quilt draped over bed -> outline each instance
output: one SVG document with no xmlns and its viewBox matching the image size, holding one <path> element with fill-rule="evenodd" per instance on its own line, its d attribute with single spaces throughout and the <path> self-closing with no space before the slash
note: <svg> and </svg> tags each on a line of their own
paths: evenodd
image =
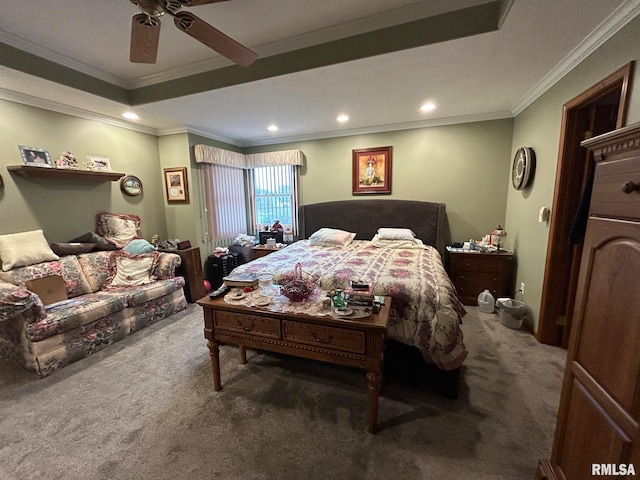
<svg viewBox="0 0 640 480">
<path fill-rule="evenodd" d="M 358 280 L 375 285 L 374 294 L 392 296 L 392 302 L 387 337 L 419 348 L 427 362 L 434 363 L 441 369 L 450 370 L 460 367 L 468 354 L 460 327 L 461 319 L 466 313 L 464 307 L 457 298 L 454 287 L 445 271 L 439 252 L 432 247 L 416 248 L 380 248 L 365 240 L 355 240 L 345 247 L 311 246 L 308 240 L 301 240 L 281 250 L 238 267 L 235 272 L 273 273 L 275 283 L 290 276 L 296 263 L 301 263 L 304 278 L 313 282 L 325 291 L 337 288 L 346 288 L 351 280 Z"/>
</svg>

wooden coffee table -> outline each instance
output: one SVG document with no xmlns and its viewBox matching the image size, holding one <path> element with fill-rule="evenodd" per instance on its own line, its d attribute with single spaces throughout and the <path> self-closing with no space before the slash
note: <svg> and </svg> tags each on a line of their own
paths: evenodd
<svg viewBox="0 0 640 480">
<path fill-rule="evenodd" d="M 391 299 L 387 297 L 379 313 L 370 315 L 366 318 L 352 319 L 348 317 L 317 316 L 269 311 L 265 309 L 227 304 L 222 296 L 214 299 L 205 296 L 197 302 L 204 310 L 204 335 L 208 342 L 215 391 L 222 390 L 219 360 L 219 346 L 223 344 L 239 345 L 241 363 L 246 364 L 246 347 L 365 369 L 369 396 L 369 432 L 377 433 L 378 402 L 382 378 L 383 356 Z"/>
</svg>

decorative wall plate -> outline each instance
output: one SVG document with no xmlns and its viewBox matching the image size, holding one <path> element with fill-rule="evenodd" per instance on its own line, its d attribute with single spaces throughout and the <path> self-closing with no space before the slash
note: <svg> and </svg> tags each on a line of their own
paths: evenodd
<svg viewBox="0 0 640 480">
<path fill-rule="evenodd" d="M 121 189 L 125 194 L 132 196 L 136 196 L 141 194 L 143 190 L 142 182 L 138 177 L 131 175 L 124 175 L 120 181 Z"/>
<path fill-rule="evenodd" d="M 518 149 L 514 157 L 512 168 L 512 181 L 513 187 L 517 190 L 525 189 L 532 179 L 535 167 L 535 155 L 534 150 L 530 147 L 523 147 Z"/>
</svg>

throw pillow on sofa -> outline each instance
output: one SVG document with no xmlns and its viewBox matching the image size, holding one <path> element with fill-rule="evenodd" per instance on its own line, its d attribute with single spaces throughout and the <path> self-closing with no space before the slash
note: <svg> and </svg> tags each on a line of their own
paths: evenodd
<svg viewBox="0 0 640 480">
<path fill-rule="evenodd" d="M 123 247 L 136 237 L 140 228 L 141 220 L 139 216 L 132 214 L 125 214 L 104 212 L 100 212 L 98 216 L 97 227 L 97 232 L 105 238 L 105 239 L 119 248 Z"/>
<path fill-rule="evenodd" d="M 141 286 L 155 281 L 156 277 L 152 273 L 159 261 L 160 253 L 156 252 L 138 255 L 130 255 L 127 251 L 119 250 L 113 252 L 110 257 L 109 264 L 109 274 L 102 287 L 103 290 L 109 290 L 121 288 Z"/>
<path fill-rule="evenodd" d="M 134 239 L 127 244 L 123 249 L 123 250 L 133 255 L 137 255 L 147 253 L 151 253 L 156 251 L 156 247 L 147 241 L 143 239 Z"/>
<path fill-rule="evenodd" d="M 92 251 L 116 250 L 118 247 L 109 242 L 101 236 L 92 232 L 88 232 L 84 234 L 69 241 L 69 243 L 94 243 L 95 245 Z"/>
<path fill-rule="evenodd" d="M 31 265 L 48 261 L 58 260 L 59 258 L 52 250 L 44 235 L 42 230 L 35 230 L 26 232 L 4 235 L 0 235 L 0 260 L 2 263 L 2 270 L 6 272 L 15 267 Z"/>
</svg>

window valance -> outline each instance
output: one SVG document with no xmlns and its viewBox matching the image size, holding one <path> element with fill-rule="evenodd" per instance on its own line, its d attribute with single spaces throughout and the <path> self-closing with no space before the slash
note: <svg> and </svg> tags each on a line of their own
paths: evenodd
<svg viewBox="0 0 640 480">
<path fill-rule="evenodd" d="M 203 163 L 214 164 L 247 169 L 253 168 L 286 165 L 294 165 L 299 166 L 303 165 L 304 156 L 301 150 L 292 150 L 249 154 L 245 155 L 240 153 L 226 150 L 206 145 L 199 144 L 195 146 L 195 159 L 197 163 Z"/>
</svg>

